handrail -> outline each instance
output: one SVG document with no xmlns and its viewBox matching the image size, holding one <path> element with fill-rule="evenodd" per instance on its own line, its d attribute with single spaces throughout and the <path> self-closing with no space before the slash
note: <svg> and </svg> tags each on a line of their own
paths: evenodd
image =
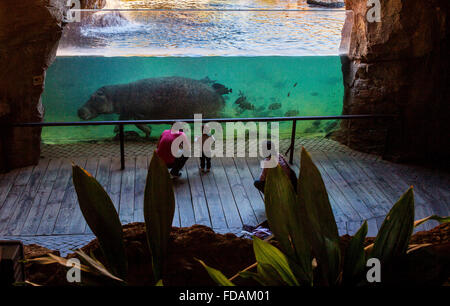
<svg viewBox="0 0 450 306">
<path fill-rule="evenodd" d="M 14 128 L 21 127 L 50 127 L 73 126 L 92 126 L 115 125 L 119 125 L 119 133 L 121 160 L 121 170 L 125 169 L 124 136 L 124 125 L 145 124 L 172 124 L 176 122 L 194 123 L 197 122 L 258 122 L 279 122 L 292 121 L 292 129 L 290 146 L 285 154 L 290 153 L 289 161 L 292 165 L 293 159 L 297 121 L 320 120 L 350 120 L 354 119 L 358 120 L 382 118 L 393 118 L 397 117 L 396 115 L 382 114 L 364 114 L 362 115 L 351 115 L 329 116 L 307 116 L 285 117 L 264 117 L 242 118 L 212 118 L 190 119 L 169 119 L 147 120 L 129 120 L 107 121 L 89 121 L 67 122 L 38 122 L 16 123 L 0 123 L 0 127 Z"/>
<path fill-rule="evenodd" d="M 247 122 L 251 121 L 262 122 L 293 121 L 322 120 L 338 120 L 361 119 L 386 118 L 393 118 L 397 115 L 377 114 L 369 115 L 350 115 L 328 116 L 307 116 L 285 117 L 257 117 L 235 118 L 212 118 L 192 119 L 168 119 L 146 120 L 128 120 L 106 121 L 85 121 L 63 122 L 40 122 L 18 123 L 0 123 L 0 126 L 19 127 L 40 127 L 63 126 L 87 126 L 110 125 L 123 125 L 146 124 L 172 124 L 176 122 L 187 122 L 185 123 L 204 122 Z"/>
</svg>

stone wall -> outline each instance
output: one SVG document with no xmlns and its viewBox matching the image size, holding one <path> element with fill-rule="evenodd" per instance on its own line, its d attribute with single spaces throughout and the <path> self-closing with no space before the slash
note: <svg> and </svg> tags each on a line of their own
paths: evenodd
<svg viewBox="0 0 450 306">
<path fill-rule="evenodd" d="M 0 0 L 0 123 L 31 122 L 42 122 L 44 114 L 41 98 L 44 87 L 46 71 L 54 59 L 64 24 L 64 17 L 67 11 L 66 0 Z M 15 168 L 36 164 L 40 156 L 41 128 L 6 128 L 2 126 L 0 133 L 0 173 Z M 106 4 L 106 0 L 81 0 L 81 8 L 103 8 Z"/>
<path fill-rule="evenodd" d="M 56 53 L 56 49 L 62 32 L 65 9 L 64 5 L 65 1 L 57 0 L 1 0 L 0 6 L 0 122 L 6 123 L 17 122 L 41 122 L 43 118 L 43 108 L 41 102 L 41 95 L 43 91 L 46 70 L 52 62 Z M 1 127 L 0 140 L 0 171 L 36 164 L 40 156 L 41 128 L 9 128 Z"/>
<path fill-rule="evenodd" d="M 394 114 L 400 116 L 389 125 L 386 120 L 357 121 L 349 121 L 341 123 L 341 129 L 333 136 L 346 145 L 359 150 L 384 154 L 385 158 L 403 162 L 420 161 L 441 163 L 448 161 L 450 148 L 447 144 L 450 127 L 449 108 L 449 76 L 450 0 L 381 0 L 381 23 L 368 23 L 366 17 L 367 9 L 367 0 L 346 0 L 346 8 L 355 12 L 349 54 L 342 57 L 345 90 L 343 114 Z"/>
</svg>

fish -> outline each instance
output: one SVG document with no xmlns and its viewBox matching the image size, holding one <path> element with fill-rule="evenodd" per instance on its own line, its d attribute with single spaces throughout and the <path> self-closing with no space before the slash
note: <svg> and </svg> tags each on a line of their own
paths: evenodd
<svg viewBox="0 0 450 306">
<path fill-rule="evenodd" d="M 269 105 L 268 108 L 270 110 L 276 110 L 281 108 L 282 107 L 281 103 L 273 103 Z"/>
<path fill-rule="evenodd" d="M 290 110 L 286 112 L 285 115 L 287 117 L 293 117 L 298 115 L 299 113 L 299 111 L 297 110 Z"/>
<path fill-rule="evenodd" d="M 240 108 L 244 110 L 255 110 L 255 106 L 252 104 L 246 101 L 242 101 L 239 105 Z"/>
<path fill-rule="evenodd" d="M 320 95 L 316 92 L 313 92 L 312 91 L 311 96 L 317 96 Z"/>
<path fill-rule="evenodd" d="M 297 82 L 293 85 L 294 89 L 296 87 L 298 83 Z"/>
<path fill-rule="evenodd" d="M 288 92 L 287 97 L 290 97 L 290 92 Z"/>
<path fill-rule="evenodd" d="M 213 85 L 212 83 L 212 87 L 218 94 L 222 95 L 225 95 L 229 93 L 232 93 L 232 89 L 230 89 L 219 83 L 214 83 Z"/>
</svg>

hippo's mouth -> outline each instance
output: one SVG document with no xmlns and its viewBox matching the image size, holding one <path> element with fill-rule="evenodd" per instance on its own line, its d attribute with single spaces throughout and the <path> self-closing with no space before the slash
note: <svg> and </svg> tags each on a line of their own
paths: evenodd
<svg viewBox="0 0 450 306">
<path fill-rule="evenodd" d="M 78 110 L 78 116 L 83 120 L 87 120 L 91 119 L 95 117 L 89 109 L 85 107 L 83 107 Z"/>
</svg>

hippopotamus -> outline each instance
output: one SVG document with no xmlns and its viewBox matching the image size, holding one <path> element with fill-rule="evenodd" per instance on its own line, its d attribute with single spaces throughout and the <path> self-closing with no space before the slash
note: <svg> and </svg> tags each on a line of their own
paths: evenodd
<svg viewBox="0 0 450 306">
<path fill-rule="evenodd" d="M 78 111 L 78 115 L 81 119 L 86 120 L 92 119 L 102 114 L 119 114 L 119 120 L 181 119 L 186 118 L 193 118 L 194 113 L 200 113 L 205 118 L 213 118 L 217 117 L 225 106 L 225 100 L 221 95 L 229 91 L 224 90 L 224 86 L 213 86 L 207 82 L 184 77 L 175 77 L 164 77 L 143 79 L 131 83 L 105 86 L 98 89 L 90 98 Z M 142 124 L 135 125 L 146 134 L 146 138 L 150 136 L 151 130 L 149 126 Z"/>
</svg>

